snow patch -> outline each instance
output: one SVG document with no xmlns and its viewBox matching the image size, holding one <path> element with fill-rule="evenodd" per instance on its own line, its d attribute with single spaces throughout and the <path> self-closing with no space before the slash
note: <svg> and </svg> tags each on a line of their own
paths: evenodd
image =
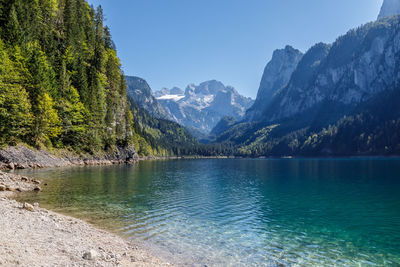
<svg viewBox="0 0 400 267">
<path fill-rule="evenodd" d="M 183 95 L 164 95 L 160 97 L 157 97 L 157 100 L 171 100 L 175 101 L 175 102 L 180 100 L 186 96 Z"/>
</svg>

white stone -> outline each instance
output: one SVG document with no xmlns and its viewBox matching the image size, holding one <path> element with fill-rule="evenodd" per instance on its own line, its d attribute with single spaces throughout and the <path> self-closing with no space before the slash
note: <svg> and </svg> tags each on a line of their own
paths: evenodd
<svg viewBox="0 0 400 267">
<path fill-rule="evenodd" d="M 23 206 L 24 209 L 32 212 L 35 210 L 33 206 L 32 205 L 28 203 L 24 203 Z"/>
<path fill-rule="evenodd" d="M 92 249 L 92 250 L 89 251 L 84 253 L 83 256 L 84 259 L 89 260 L 94 260 L 99 256 L 98 252 Z"/>
</svg>

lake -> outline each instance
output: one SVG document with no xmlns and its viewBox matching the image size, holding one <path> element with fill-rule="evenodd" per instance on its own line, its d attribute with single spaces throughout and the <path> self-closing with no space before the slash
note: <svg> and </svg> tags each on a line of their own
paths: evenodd
<svg viewBox="0 0 400 267">
<path fill-rule="evenodd" d="M 25 193 L 18 196 L 19 201 L 39 202 L 42 207 L 80 218 L 133 240 L 180 265 L 219 266 L 334 266 L 400 266 L 400 159 L 358 158 L 354 159 L 217 159 L 144 161 L 132 166 L 117 166 L 83 167 L 19 171 L 18 173 L 42 179 L 43 192 L 37 193 Z"/>
</svg>

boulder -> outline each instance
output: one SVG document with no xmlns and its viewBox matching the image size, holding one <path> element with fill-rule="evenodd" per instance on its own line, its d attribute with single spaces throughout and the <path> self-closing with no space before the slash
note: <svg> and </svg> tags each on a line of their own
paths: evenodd
<svg viewBox="0 0 400 267">
<path fill-rule="evenodd" d="M 0 185 L 0 191 L 6 191 L 6 186 L 4 185 Z"/>
<path fill-rule="evenodd" d="M 10 162 L 8 165 L 8 167 L 10 170 L 14 170 L 15 168 L 15 167 L 14 163 Z"/>
</svg>

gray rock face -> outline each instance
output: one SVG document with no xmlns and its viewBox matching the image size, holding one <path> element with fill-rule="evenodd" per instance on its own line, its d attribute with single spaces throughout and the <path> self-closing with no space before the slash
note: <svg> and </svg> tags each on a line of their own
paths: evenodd
<svg viewBox="0 0 400 267">
<path fill-rule="evenodd" d="M 263 115 L 266 121 L 278 121 L 306 111 L 324 103 L 333 103 L 351 108 L 362 102 L 366 101 L 383 90 L 396 88 L 400 83 L 400 33 L 397 29 L 400 22 L 400 17 L 394 16 L 371 23 L 350 31 L 346 35 L 339 37 L 333 45 L 318 44 L 312 48 L 305 54 L 292 75 L 289 83 L 275 94 L 268 109 Z"/>
<path fill-rule="evenodd" d="M 273 54 L 272 58 L 265 68 L 260 85 L 258 92 L 257 97 L 254 104 L 246 113 L 245 119 L 248 121 L 255 121 L 261 119 L 263 113 L 268 106 L 274 94 L 280 89 L 288 83 L 293 72 L 296 68 L 303 55 L 300 51 L 290 46 L 287 46 L 283 49 L 275 50 Z"/>
<path fill-rule="evenodd" d="M 168 119 L 172 119 L 170 115 L 160 104 L 153 95 L 151 88 L 145 80 L 141 78 L 132 76 L 126 76 L 127 86 L 127 96 L 135 101 L 141 107 L 145 109 L 152 115 L 157 118 Z"/>
<path fill-rule="evenodd" d="M 244 115 L 246 110 L 251 106 L 253 102 L 250 98 L 242 96 L 232 86 L 226 86 L 222 83 L 218 81 L 213 80 L 204 82 L 197 86 L 193 84 L 188 85 L 184 93 L 176 88 L 170 90 L 163 89 L 155 93 L 157 99 L 161 104 L 172 116 L 173 120 L 184 126 L 198 130 L 203 133 L 208 134 L 221 119 L 226 116 L 231 116 L 237 119 L 241 119 Z"/>
<path fill-rule="evenodd" d="M 129 162 L 135 162 L 139 157 L 134 147 L 130 146 L 125 148 L 117 147 L 113 152 L 109 152 L 108 154 L 99 156 L 93 155 L 79 156 L 65 151 L 56 155 L 53 154 L 48 151 L 31 149 L 23 145 L 20 145 L 15 147 L 7 147 L 3 149 L 0 149 L 0 170 L 4 169 L 5 170 L 11 169 L 10 164 L 16 169 L 40 168 L 49 167 L 61 167 L 77 165 L 98 165 L 118 163 Z"/>
<path fill-rule="evenodd" d="M 390 16 L 396 15 L 400 15 L 400 0 L 384 0 L 384 1 L 379 14 L 377 19 L 381 19 Z"/>
</svg>

